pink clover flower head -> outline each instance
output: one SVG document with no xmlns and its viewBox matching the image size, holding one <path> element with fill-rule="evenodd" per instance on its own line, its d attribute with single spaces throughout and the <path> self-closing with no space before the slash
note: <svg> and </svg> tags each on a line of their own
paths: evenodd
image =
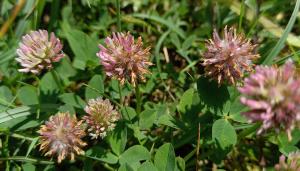
<svg viewBox="0 0 300 171">
<path fill-rule="evenodd" d="M 300 152 L 298 151 L 299 152 L 294 152 L 289 154 L 287 158 L 284 155 L 280 156 L 279 163 L 275 165 L 275 170 L 278 171 L 300 171 Z"/>
<path fill-rule="evenodd" d="M 38 132 L 40 135 L 40 151 L 43 151 L 45 154 L 45 156 L 52 156 L 50 157 L 57 156 L 58 158 L 58 163 L 62 163 L 60 162 L 67 157 L 71 157 L 69 158 L 74 161 L 75 155 L 81 155 L 85 153 L 81 148 L 87 145 L 82 139 L 85 135 L 85 130 L 82 125 L 82 121 L 77 121 L 76 116 L 71 116 L 68 112 L 64 113 L 60 112 L 55 115 L 50 117 L 49 120 L 45 122 L 45 126 L 43 124 Z"/>
<path fill-rule="evenodd" d="M 116 125 L 116 123 L 120 118 L 121 115 L 115 110 L 113 105 L 112 105 L 108 99 L 104 100 L 102 98 L 99 98 L 95 99 L 89 99 L 88 104 L 85 108 L 85 112 L 87 113 L 83 118 L 83 119 L 87 125 L 89 134 L 92 138 L 93 139 L 103 138 L 109 133 L 107 132 L 113 131 Z"/>
<path fill-rule="evenodd" d="M 112 77 L 120 81 L 121 84 L 123 85 L 127 79 L 134 87 L 137 84 L 138 80 L 145 81 L 144 75 L 150 73 L 147 68 L 153 64 L 149 61 L 150 51 L 150 47 L 143 48 L 142 38 L 138 37 L 137 41 L 135 41 L 133 36 L 128 32 L 126 33 L 113 33 L 111 37 L 107 37 L 105 40 L 105 46 L 99 44 L 100 51 L 96 54 L 100 59 L 107 76 Z"/>
<path fill-rule="evenodd" d="M 22 37 L 22 41 L 19 43 L 19 47 L 17 50 L 17 56 L 19 56 L 15 59 L 19 62 L 23 69 L 19 69 L 19 72 L 23 72 L 26 73 L 30 72 L 34 74 L 38 74 L 44 69 L 50 69 L 52 68 L 52 64 L 53 62 L 57 62 L 62 58 L 64 57 L 64 53 L 62 51 L 63 46 L 60 41 L 54 34 L 53 32 L 52 32 L 49 37 L 48 32 L 49 31 L 43 30 L 40 30 L 36 31 L 32 31 L 28 34 L 27 34 Z"/>
<path fill-rule="evenodd" d="M 299 76 L 294 65 L 291 61 L 287 61 L 282 67 L 266 66 L 256 66 L 256 72 L 250 75 L 244 82 L 244 86 L 239 88 L 239 90 L 243 95 L 240 100 L 243 104 L 250 108 L 248 112 L 242 113 L 252 122 L 262 122 L 262 125 L 258 132 L 258 134 L 269 129 L 274 128 L 277 132 L 284 129 L 287 133 L 290 140 L 291 138 L 291 131 L 296 127 L 300 127 L 300 80 Z"/>
<path fill-rule="evenodd" d="M 259 55 L 253 52 L 256 45 L 252 45 L 249 40 L 245 38 L 243 34 L 237 34 L 235 29 L 232 26 L 228 31 L 227 26 L 224 29 L 224 36 L 221 38 L 215 29 L 213 33 L 213 38 L 208 40 L 206 44 L 207 51 L 204 54 L 203 64 L 205 71 L 205 75 L 217 81 L 219 85 L 223 83 L 228 83 L 234 85 L 241 81 L 243 77 L 245 72 L 251 72 L 253 69 L 254 63 L 253 65 L 253 60 L 259 58 Z"/>
</svg>

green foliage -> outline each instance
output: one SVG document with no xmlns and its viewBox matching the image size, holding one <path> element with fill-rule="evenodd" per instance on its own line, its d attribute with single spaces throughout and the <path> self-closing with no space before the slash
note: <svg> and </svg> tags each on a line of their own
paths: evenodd
<svg viewBox="0 0 300 171">
<path fill-rule="evenodd" d="M 212 127 L 212 138 L 215 142 L 218 145 L 223 149 L 230 147 L 235 145 L 237 141 L 237 135 L 234 128 L 227 120 L 223 119 L 218 119 L 220 120 L 215 121 Z"/>
<path fill-rule="evenodd" d="M 86 156 L 92 159 L 101 161 L 107 163 L 112 164 L 116 164 L 118 161 L 118 157 L 111 153 L 112 152 L 107 151 L 101 147 L 100 147 L 94 146 L 96 147 L 90 148 L 90 149 L 86 151 L 85 156 Z"/>
<path fill-rule="evenodd" d="M 96 37 L 91 37 L 83 32 L 82 31 L 71 28 L 70 27 L 70 26 L 65 23 L 63 23 L 62 27 L 65 35 L 75 56 L 73 64 L 74 67 L 79 69 L 84 70 L 88 61 L 90 61 L 94 63 L 97 63 L 96 52 L 98 51 L 97 44 L 97 39 L 94 38 Z"/>
<path fill-rule="evenodd" d="M 104 88 L 103 79 L 101 75 L 96 75 L 94 76 L 93 76 L 91 80 L 88 83 L 88 87 L 86 87 L 85 94 L 85 99 L 87 100 L 99 97 L 100 95 L 101 97 L 103 93 L 104 95 Z"/>
<path fill-rule="evenodd" d="M 189 110 L 190 110 L 193 103 L 193 99 L 194 91 L 193 89 L 190 89 L 186 91 L 182 96 L 179 103 L 178 108 L 179 112 L 185 113 Z"/>
<path fill-rule="evenodd" d="M 150 155 L 149 151 L 144 147 L 140 145 L 136 145 L 127 149 L 124 153 L 120 155 L 119 160 L 119 161 L 121 165 L 125 165 L 126 163 L 130 166 L 135 169 L 137 166 L 139 161 L 148 160 L 149 160 L 151 156 Z"/>
<path fill-rule="evenodd" d="M 18 97 L 22 104 L 25 105 L 34 105 L 39 103 L 39 101 L 37 91 L 35 87 L 29 86 L 24 86 L 20 88 L 18 93 Z"/>
<path fill-rule="evenodd" d="M 154 163 L 157 168 L 162 171 L 175 170 L 176 163 L 175 158 L 175 154 L 173 146 L 169 143 L 167 143 L 165 144 L 159 148 L 155 155 L 154 159 Z"/>
<path fill-rule="evenodd" d="M 137 170 L 138 171 L 150 171 L 148 170 L 154 171 L 158 171 L 158 170 L 154 165 L 154 164 L 149 161 L 147 161 L 143 163 Z"/>
<path fill-rule="evenodd" d="M 223 106 L 230 96 L 226 86 L 223 85 L 221 86 L 218 85 L 217 82 L 211 81 L 208 80 L 208 78 L 200 77 L 197 82 L 197 88 L 199 96 L 202 102 L 209 110 L 216 111 L 221 110 Z"/>
<path fill-rule="evenodd" d="M 157 114 L 155 110 L 151 109 L 146 109 L 146 110 L 140 113 L 139 117 L 140 117 L 139 121 L 139 125 L 140 129 L 150 129 L 153 125 L 155 122 L 157 118 Z"/>
<path fill-rule="evenodd" d="M 121 124 L 116 127 L 114 132 L 110 135 L 108 139 L 109 139 L 109 143 L 113 152 L 118 156 L 120 156 L 123 152 L 125 150 L 127 139 L 127 129 L 124 124 Z"/>
</svg>

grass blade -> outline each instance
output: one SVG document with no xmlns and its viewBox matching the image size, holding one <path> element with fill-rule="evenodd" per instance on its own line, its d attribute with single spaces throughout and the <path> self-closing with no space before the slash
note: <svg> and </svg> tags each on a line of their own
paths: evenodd
<svg viewBox="0 0 300 171">
<path fill-rule="evenodd" d="M 166 20 L 158 16 L 145 14 L 133 14 L 133 17 L 135 17 L 139 18 L 152 20 L 159 23 L 164 25 L 168 27 L 171 30 L 178 34 L 181 38 L 185 38 L 185 35 L 182 29 L 177 26 L 172 22 L 170 20 Z"/>
<path fill-rule="evenodd" d="M 295 20 L 296 20 L 300 5 L 300 0 L 297 0 L 294 10 L 286 28 L 283 34 L 275 46 L 270 53 L 265 59 L 265 60 L 261 63 L 267 65 L 271 65 L 274 58 L 277 56 L 284 46 L 284 44 L 295 22 Z"/>
<path fill-rule="evenodd" d="M 26 156 L 27 157 L 28 157 L 31 151 L 32 151 L 39 139 L 39 137 L 36 137 L 35 139 L 34 137 L 27 151 Z"/>
<path fill-rule="evenodd" d="M 21 106 L 23 107 L 19 107 L 12 109 L 10 109 L 0 113 L 0 124 L 8 121 L 12 119 L 18 118 L 23 116 L 27 116 L 31 114 L 32 114 L 31 109 L 30 107 L 26 106 Z"/>
<path fill-rule="evenodd" d="M 280 38 L 283 35 L 284 31 L 282 28 L 264 16 L 260 16 L 258 20 L 259 23 L 263 26 L 265 30 L 269 32 L 276 37 Z M 296 47 L 300 47 L 300 40 L 295 34 L 291 33 L 289 33 L 286 40 L 288 43 L 289 44 Z M 235 1 L 233 1 L 230 6 L 230 8 L 231 10 L 239 15 L 241 15 L 241 10 L 240 8 L 241 4 L 239 2 Z M 252 21 L 252 19 L 255 15 L 254 11 L 247 9 L 247 11 L 244 16 L 246 20 Z"/>
</svg>

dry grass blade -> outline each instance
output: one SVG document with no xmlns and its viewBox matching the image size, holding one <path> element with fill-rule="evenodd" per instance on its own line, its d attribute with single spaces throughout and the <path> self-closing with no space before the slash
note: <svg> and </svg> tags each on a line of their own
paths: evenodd
<svg viewBox="0 0 300 171">
<path fill-rule="evenodd" d="M 285 30 L 267 18 L 263 16 L 260 16 L 259 20 L 258 20 L 261 25 L 269 32 L 273 35 L 279 38 L 283 35 L 284 31 Z M 286 41 L 289 44 L 296 47 L 300 47 L 300 38 L 293 34 L 294 33 L 289 33 Z M 230 9 L 234 12 L 238 14 L 240 14 L 240 8 L 241 4 L 239 2 L 235 1 L 233 1 L 230 7 Z M 248 20 L 253 20 L 251 19 L 255 16 L 255 12 L 249 9 L 246 13 L 245 15 Z"/>
<path fill-rule="evenodd" d="M 11 15 L 8 19 L 3 25 L 0 30 L 0 38 L 2 38 L 5 34 L 10 26 L 12 24 L 16 17 L 19 13 L 24 5 L 26 1 L 27 0 L 19 0 L 18 4 L 15 7 Z"/>
</svg>

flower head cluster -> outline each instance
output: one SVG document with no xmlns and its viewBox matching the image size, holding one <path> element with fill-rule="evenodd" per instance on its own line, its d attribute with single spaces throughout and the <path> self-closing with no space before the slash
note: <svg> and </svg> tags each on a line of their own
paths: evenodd
<svg viewBox="0 0 300 171">
<path fill-rule="evenodd" d="M 96 99 L 92 99 L 88 101 L 88 105 L 85 107 L 85 111 L 87 115 L 83 117 L 89 128 L 88 127 L 89 135 L 93 138 L 91 139 L 96 139 L 99 137 L 104 138 L 107 134 L 108 132 L 113 130 L 115 127 L 115 122 L 119 120 L 120 118 L 120 114 L 115 110 L 114 109 L 113 105 L 111 105 L 110 101 L 106 99 L 106 100 L 100 99 L 102 98 L 98 98 Z"/>
<path fill-rule="evenodd" d="M 70 155 L 71 160 L 74 160 L 75 154 L 84 154 L 84 152 L 81 148 L 88 145 L 80 139 L 85 136 L 85 131 L 82 126 L 82 121 L 78 122 L 75 116 L 72 116 L 68 113 L 60 113 L 60 112 L 55 115 L 50 117 L 48 122 L 47 120 L 45 124 L 46 125 L 42 125 L 39 131 L 40 137 L 40 149 L 44 152 L 46 156 L 58 156 L 58 164 L 64 159 Z"/>
<path fill-rule="evenodd" d="M 219 84 L 226 82 L 231 84 L 235 84 L 243 78 L 245 72 L 249 72 L 252 71 L 253 67 L 252 61 L 260 56 L 253 53 L 255 45 L 251 45 L 250 40 L 245 39 L 243 35 L 237 35 L 236 30 L 237 29 L 231 28 L 229 30 L 225 26 L 224 32 L 224 36 L 222 40 L 216 30 L 214 30 L 213 39 L 209 39 L 206 44 L 207 50 L 204 54 L 204 59 L 203 64 L 205 67 L 205 74 L 213 79 L 217 80 Z"/>
<path fill-rule="evenodd" d="M 54 62 L 58 62 L 64 55 L 62 52 L 62 45 L 59 39 L 52 33 L 48 37 L 48 32 L 45 30 L 39 30 L 37 31 L 32 31 L 28 34 L 24 35 L 22 38 L 22 42 L 20 42 L 19 47 L 17 50 L 17 54 L 18 56 L 16 59 L 20 64 L 23 68 L 18 70 L 21 72 L 31 72 L 35 74 L 39 74 L 43 69 L 48 69 L 52 68 L 52 63 Z"/>
<path fill-rule="evenodd" d="M 252 122 L 258 121 L 262 122 L 262 126 L 258 133 L 271 128 L 275 128 L 276 132 L 282 129 L 288 133 L 289 139 L 291 139 L 291 131 L 295 126 L 299 127 L 300 119 L 300 79 L 292 62 L 288 61 L 285 65 L 280 68 L 264 66 L 256 66 L 256 73 L 254 73 L 245 79 L 245 83 L 243 87 L 239 88 L 239 91 L 245 96 L 240 99 L 242 103 L 251 109 L 243 114 L 249 118 Z"/>
<path fill-rule="evenodd" d="M 279 161 L 279 163 L 275 165 L 275 170 L 278 171 L 300 171 L 300 152 L 297 152 L 289 154 L 287 161 L 286 162 L 286 158 L 283 154 L 280 158 Z"/>
<path fill-rule="evenodd" d="M 138 80 L 145 81 L 144 74 L 151 73 L 146 69 L 153 64 L 149 61 L 150 51 L 149 53 L 150 47 L 144 49 L 141 36 L 135 41 L 133 36 L 129 32 L 125 34 L 123 33 L 113 33 L 111 37 L 107 37 L 105 40 L 106 47 L 99 45 L 100 50 L 96 55 L 101 59 L 101 63 L 103 66 L 107 76 L 117 78 L 123 85 L 126 80 L 130 81 L 134 87 Z"/>
</svg>

